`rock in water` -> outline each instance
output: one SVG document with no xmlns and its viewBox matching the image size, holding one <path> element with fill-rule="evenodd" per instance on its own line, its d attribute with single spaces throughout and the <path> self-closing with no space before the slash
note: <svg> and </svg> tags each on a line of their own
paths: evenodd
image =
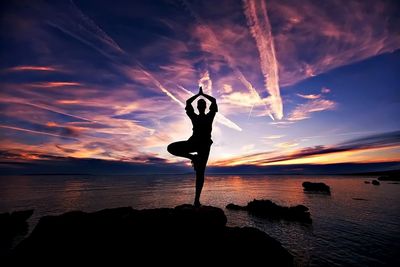
<svg viewBox="0 0 400 267">
<path fill-rule="evenodd" d="M 374 185 L 380 185 L 380 182 L 376 180 L 373 180 L 372 183 Z"/>
<path fill-rule="evenodd" d="M 242 206 L 231 203 L 227 205 L 226 208 L 232 210 L 247 210 L 247 206 Z"/>
<path fill-rule="evenodd" d="M 302 186 L 304 191 L 313 192 L 318 192 L 330 194 L 330 187 L 324 183 L 320 182 L 314 183 L 316 182 L 311 182 L 305 181 L 307 182 L 303 182 Z"/>
<path fill-rule="evenodd" d="M 127 265 L 150 265 L 161 264 L 166 266 L 207 264 L 214 263 L 228 265 L 242 263 L 248 266 L 262 265 L 271 266 L 293 266 L 293 257 L 280 243 L 263 232 L 253 228 L 234 228 L 226 226 L 226 216 L 221 209 L 204 205 L 197 209 L 191 205 L 183 205 L 172 209 L 167 208 L 159 209 L 135 210 L 129 207 L 103 210 L 98 212 L 88 213 L 78 211 L 65 213 L 59 216 L 48 216 L 41 218 L 31 235 L 20 243 L 10 256 L 10 260 L 17 264 L 21 263 L 38 264 L 54 263 L 61 261 L 71 263 L 90 261 L 91 264 L 112 261 L 114 265 L 122 264 Z"/>
<path fill-rule="evenodd" d="M 231 203 L 226 206 L 227 209 L 236 210 L 247 210 L 248 213 L 258 217 L 264 218 L 277 219 L 282 219 L 292 221 L 296 221 L 308 223 L 312 223 L 312 221 L 308 208 L 303 205 L 300 205 L 289 207 L 280 206 L 269 200 L 258 200 L 254 199 L 254 200 L 248 203 L 247 206 L 239 206 Z"/>
</svg>

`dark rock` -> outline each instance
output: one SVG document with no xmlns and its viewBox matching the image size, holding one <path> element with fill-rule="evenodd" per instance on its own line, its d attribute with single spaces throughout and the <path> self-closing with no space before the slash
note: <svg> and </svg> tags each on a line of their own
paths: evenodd
<svg viewBox="0 0 400 267">
<path fill-rule="evenodd" d="M 280 206 L 276 204 L 269 200 L 258 200 L 254 199 L 254 200 L 248 203 L 247 206 L 239 206 L 231 203 L 226 206 L 227 209 L 238 210 L 247 210 L 248 213 L 258 217 L 264 218 L 277 219 L 282 219 L 292 221 L 297 221 L 309 223 L 313 223 L 309 213 L 308 208 L 303 205 L 299 205 L 291 207 L 286 207 Z"/>
<path fill-rule="evenodd" d="M 91 264 L 112 261 L 114 265 L 124 264 L 133 265 L 163 265 L 168 266 L 217 263 L 230 264 L 241 262 L 253 265 L 260 263 L 270 266 L 293 266 L 293 256 L 282 247 L 280 243 L 261 231 L 253 228 L 232 228 L 226 226 L 226 217 L 222 209 L 206 206 L 196 208 L 191 205 L 183 205 L 172 209 L 167 208 L 161 209 L 135 210 L 129 207 L 125 208 L 108 209 L 90 213 L 78 211 L 65 213 L 59 216 L 46 216 L 41 218 L 38 224 L 29 237 L 22 241 L 13 251 L 9 258 L 15 265 L 23 263 L 36 264 L 55 263 L 61 259 L 70 263 L 86 261 L 90 261 Z"/>
<path fill-rule="evenodd" d="M 370 184 L 370 181 L 364 181 L 365 184 Z"/>
<path fill-rule="evenodd" d="M 367 201 L 368 201 L 368 199 L 360 198 L 351 198 L 354 200 Z"/>
<path fill-rule="evenodd" d="M 302 183 L 303 189 L 304 191 L 311 192 L 318 192 L 330 194 L 330 187 L 324 183 L 320 182 L 315 183 L 313 182 L 309 182 L 307 181 Z"/>
<path fill-rule="evenodd" d="M 380 182 L 377 180 L 373 180 L 372 183 L 374 185 L 380 185 Z"/>
<path fill-rule="evenodd" d="M 246 206 L 242 206 L 231 203 L 227 205 L 226 208 L 232 210 L 246 210 L 247 208 Z"/>
<path fill-rule="evenodd" d="M 382 176 L 377 179 L 380 181 L 400 181 L 400 176 L 388 175 L 390 176 Z"/>
<path fill-rule="evenodd" d="M 10 213 L 4 213 L 0 214 L 0 256 L 2 253 L 6 253 L 11 249 L 14 239 L 18 236 L 23 236 L 27 234 L 29 228 L 28 227 L 27 219 L 33 214 L 33 210 L 26 210 L 22 211 L 17 211 Z"/>
</svg>

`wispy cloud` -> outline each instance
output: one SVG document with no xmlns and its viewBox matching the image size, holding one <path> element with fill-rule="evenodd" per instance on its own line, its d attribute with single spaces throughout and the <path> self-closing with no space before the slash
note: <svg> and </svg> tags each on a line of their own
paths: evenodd
<svg viewBox="0 0 400 267">
<path fill-rule="evenodd" d="M 257 90 L 245 76 L 238 66 L 241 64 L 236 63 L 236 59 L 232 54 L 231 50 L 227 48 L 227 43 L 220 40 L 221 39 L 225 39 L 224 36 L 232 38 L 238 39 L 242 36 L 236 36 L 230 32 L 227 28 L 219 28 L 221 34 L 222 32 L 222 37 L 218 38 L 210 24 L 208 24 L 198 15 L 187 1 L 183 1 L 187 10 L 189 10 L 191 15 L 195 18 L 198 24 L 195 30 L 195 35 L 198 37 L 202 50 L 207 52 L 215 56 L 221 56 L 225 60 L 228 65 L 233 71 L 238 80 L 242 83 L 249 92 L 259 99 L 257 104 L 265 106 L 265 108 L 270 109 L 266 105 L 267 101 L 262 99 L 259 94 Z"/>
<path fill-rule="evenodd" d="M 58 134 L 51 133 L 40 131 L 39 131 L 17 127 L 5 125 L 0 125 L 0 128 L 13 130 L 25 132 L 35 134 L 44 135 L 48 136 L 64 138 L 68 139 L 72 139 L 76 140 L 76 138 L 70 136 L 66 136 Z"/>
<path fill-rule="evenodd" d="M 119 57 L 124 54 L 124 50 L 104 31 L 91 19 L 80 10 L 73 1 L 68 1 L 63 5 L 59 5 L 51 4 L 42 8 L 48 8 L 51 15 L 46 23 L 58 29 L 76 39 L 95 49 L 102 54 L 112 59 L 115 57 Z"/>
<path fill-rule="evenodd" d="M 149 72 L 144 70 L 145 69 L 141 69 L 141 70 L 154 84 L 158 88 L 175 102 L 177 103 L 182 107 L 184 107 L 185 106 L 183 102 L 177 98 L 166 88 Z"/>
<path fill-rule="evenodd" d="M 309 99 L 317 99 L 321 97 L 321 95 L 319 94 L 310 94 L 306 95 L 302 94 L 298 94 L 296 95 L 302 98 Z"/>
<path fill-rule="evenodd" d="M 317 112 L 328 110 L 331 110 L 335 108 L 337 104 L 333 101 L 332 100 L 320 99 L 313 99 L 303 104 L 298 105 L 288 116 L 287 120 L 290 121 L 298 121 L 310 118 L 312 113 Z"/>
<path fill-rule="evenodd" d="M 109 6 L 104 14 L 103 3 L 94 5 L 68 1 L 28 3 L 12 2 L 0 23 L 2 28 L 14 30 L 4 32 L 5 46 L 11 51 L 4 58 L 0 72 L 0 118 L 3 122 L 1 150 L 19 150 L 21 157 L 34 159 L 43 154 L 64 157 L 86 157 L 115 160 L 144 162 L 160 156 L 169 162 L 180 160 L 167 154 L 166 147 L 170 142 L 187 139 L 191 132 L 190 120 L 185 115 L 183 107 L 187 98 L 197 91 L 198 82 L 203 85 L 205 90 L 217 98 L 219 109 L 213 131 L 214 145 L 210 160 L 225 158 L 231 155 L 243 155 L 246 144 L 254 144 L 255 152 L 267 143 L 278 151 L 249 158 L 240 158 L 241 162 L 260 162 L 278 155 L 283 149 L 292 151 L 303 145 L 296 135 L 310 136 L 309 130 L 294 124 L 304 119 L 314 117 L 317 112 L 334 109 L 341 100 L 342 92 L 335 95 L 335 101 L 328 99 L 331 83 L 325 83 L 323 77 L 319 77 L 326 86 L 321 91 L 307 90 L 291 92 L 285 86 L 347 64 L 397 49 L 399 45 L 392 17 L 387 16 L 391 3 L 335 2 L 322 5 L 306 0 L 301 3 L 277 1 L 234 2 L 222 1 L 218 8 L 203 1 L 167 3 L 168 12 L 161 11 L 150 3 L 122 2 L 117 7 Z M 267 87 L 282 89 L 285 114 L 282 119 L 267 123 L 264 117 L 278 118 L 279 110 L 277 92 Z M 328 123 L 320 125 L 325 134 L 333 126 Z M 290 131 L 271 129 L 284 127 L 290 127 Z M 368 5 L 377 11 L 370 15 Z M 291 147 L 290 140 L 300 145 Z M 360 36 L 353 35 L 360 27 Z M 319 120 L 308 120 L 310 125 Z M 247 20 L 255 23 L 246 25 Z"/>
<path fill-rule="evenodd" d="M 272 135 L 264 137 L 266 139 L 279 139 L 285 136 L 286 135 Z"/>
<path fill-rule="evenodd" d="M 6 69 L 9 71 L 44 71 L 51 72 L 58 71 L 58 69 L 54 67 L 48 66 L 34 66 L 25 65 L 21 66 L 17 66 Z"/>
<path fill-rule="evenodd" d="M 283 106 L 280 94 L 279 82 L 278 65 L 276 57 L 273 37 L 271 32 L 271 28 L 266 5 L 264 1 L 245 1 L 244 8 L 247 21 L 249 27 L 253 37 L 255 39 L 260 57 L 261 70 L 264 76 L 265 86 L 270 95 L 268 98 L 268 102 L 271 106 L 272 114 L 278 119 L 282 119 L 283 115 Z"/>
<path fill-rule="evenodd" d="M 58 87 L 75 86 L 81 86 L 82 84 L 78 82 L 62 82 L 58 81 L 60 82 L 43 82 L 31 83 L 30 86 L 33 87 L 51 88 Z"/>
<path fill-rule="evenodd" d="M 275 163 L 279 164 L 280 163 L 291 161 L 294 163 L 300 163 L 300 159 L 314 157 L 312 162 L 316 163 L 320 162 L 327 163 L 327 158 L 334 154 L 341 153 L 356 153 L 364 151 L 384 149 L 391 149 L 395 151 L 400 151 L 400 131 L 395 132 L 391 132 L 367 136 L 363 138 L 354 139 L 347 142 L 344 142 L 336 145 L 308 147 L 282 154 L 277 151 L 273 151 L 269 152 L 252 154 L 226 160 L 217 161 L 212 164 L 215 166 L 231 166 L 243 164 L 252 165 L 265 165 Z M 334 157 L 334 161 L 339 162 L 348 162 L 347 157 Z M 369 162 L 374 162 L 368 155 L 357 159 L 361 161 L 365 160 Z M 380 157 L 376 161 L 384 161 L 388 159 Z M 397 158 L 391 159 L 399 161 L 400 158 L 397 153 Z"/>
<path fill-rule="evenodd" d="M 202 76 L 199 80 L 199 86 L 201 86 L 206 94 L 212 95 L 212 81 L 210 77 L 209 71 L 205 71 Z"/>
<path fill-rule="evenodd" d="M 370 57 L 393 51 L 400 48 L 400 40 L 395 32 L 396 20 L 390 20 L 393 11 L 397 8 L 395 3 L 376 1 L 332 1 L 323 5 L 311 0 L 303 1 L 268 1 L 269 18 L 274 26 L 274 41 L 279 63 L 280 83 L 284 86 L 297 83 L 302 80 L 331 70 L 335 68 L 366 59 Z M 372 14 L 369 10 L 376 10 Z"/>
<path fill-rule="evenodd" d="M 295 147 L 299 145 L 298 143 L 294 142 L 284 142 L 276 144 L 275 143 L 275 147 L 281 148 L 283 149 L 287 149 Z"/>
</svg>

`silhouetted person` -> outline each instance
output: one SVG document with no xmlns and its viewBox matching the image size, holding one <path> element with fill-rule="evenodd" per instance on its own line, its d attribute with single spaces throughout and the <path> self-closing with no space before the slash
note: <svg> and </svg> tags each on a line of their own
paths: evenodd
<svg viewBox="0 0 400 267">
<path fill-rule="evenodd" d="M 203 93 L 201 86 L 199 89 L 199 93 L 189 98 L 186 102 L 186 112 L 192 122 L 193 128 L 193 135 L 186 141 L 181 141 L 170 144 L 167 149 L 171 154 L 190 159 L 196 172 L 196 189 L 194 205 L 196 206 L 200 206 L 200 196 L 204 182 L 204 175 L 209 155 L 211 144 L 214 142 L 211 140 L 212 124 L 218 108 L 215 98 Z M 200 98 L 197 102 L 197 108 L 199 112 L 199 115 L 195 114 L 192 103 L 198 96 L 203 96 L 211 102 L 209 112 L 205 115 L 206 105 L 206 101 Z M 198 154 L 193 154 L 195 152 Z"/>
</svg>

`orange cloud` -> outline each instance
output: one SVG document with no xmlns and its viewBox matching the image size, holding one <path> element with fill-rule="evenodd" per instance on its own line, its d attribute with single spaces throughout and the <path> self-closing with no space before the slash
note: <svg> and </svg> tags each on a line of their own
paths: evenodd
<svg viewBox="0 0 400 267">
<path fill-rule="evenodd" d="M 58 87 L 75 86 L 82 86 L 82 84 L 78 82 L 40 82 L 36 83 L 33 83 L 29 86 L 36 87 L 49 88 Z"/>
<path fill-rule="evenodd" d="M 46 66 L 17 66 L 6 69 L 9 71 L 56 71 L 58 70 L 54 67 Z"/>
<path fill-rule="evenodd" d="M 293 164 L 320 164 L 352 162 L 373 162 L 400 161 L 400 132 L 391 132 L 387 133 L 377 134 L 352 140 L 337 145 L 327 146 L 320 146 L 304 148 L 283 153 L 279 151 L 274 151 L 261 153 L 257 153 L 213 162 L 212 165 L 219 166 L 256 165 L 261 166 L 270 165 Z"/>
</svg>

